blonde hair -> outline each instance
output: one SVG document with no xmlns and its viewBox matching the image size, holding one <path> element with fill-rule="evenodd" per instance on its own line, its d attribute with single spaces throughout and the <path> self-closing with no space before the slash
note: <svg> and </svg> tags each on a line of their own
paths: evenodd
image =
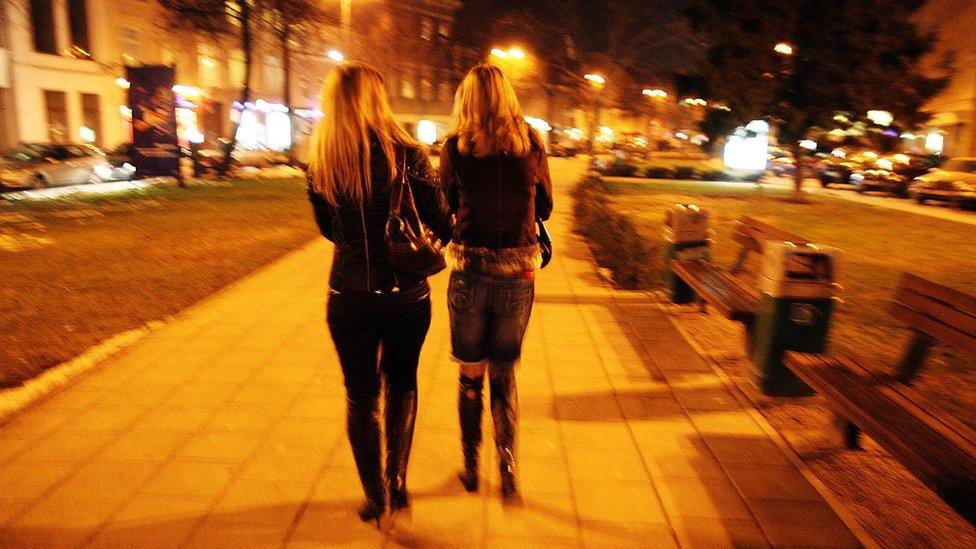
<svg viewBox="0 0 976 549">
<path fill-rule="evenodd" d="M 462 154 L 484 157 L 503 153 L 520 157 L 530 153 L 534 137 L 524 118 L 519 101 L 512 86 L 499 68 L 486 62 L 472 67 L 456 90 L 453 113 L 458 149 Z"/>
<path fill-rule="evenodd" d="M 349 198 L 358 203 L 363 203 L 371 194 L 371 137 L 377 140 L 386 158 L 390 182 L 396 173 L 395 145 L 418 147 L 418 143 L 394 120 L 380 73 L 374 68 L 362 63 L 351 62 L 336 67 L 326 77 L 320 95 L 320 108 L 324 114 L 312 135 L 310 147 L 309 174 L 312 188 L 334 206 L 340 197 Z"/>
</svg>

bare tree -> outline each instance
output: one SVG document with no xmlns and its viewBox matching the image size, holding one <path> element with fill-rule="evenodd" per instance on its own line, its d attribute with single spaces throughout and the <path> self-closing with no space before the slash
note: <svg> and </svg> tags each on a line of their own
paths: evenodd
<svg viewBox="0 0 976 549">
<path fill-rule="evenodd" d="M 255 16 L 255 4 L 247 0 L 238 2 L 229 0 L 158 0 L 161 6 L 166 10 L 170 16 L 165 25 L 172 31 L 191 31 L 200 32 L 216 39 L 231 37 L 238 39 L 244 58 L 244 73 L 239 99 L 242 106 L 251 100 L 251 78 L 254 43 L 253 34 L 253 27 Z M 236 146 L 237 136 L 241 118 L 234 124 L 218 172 L 222 176 L 229 170 L 232 159 L 232 153 Z"/>
<path fill-rule="evenodd" d="M 309 54 L 296 46 L 307 43 L 320 25 L 332 22 L 329 13 L 322 8 L 320 0 L 266 0 L 259 5 L 260 9 L 268 11 L 271 16 L 274 37 L 282 55 L 283 79 L 283 101 L 288 113 L 290 125 L 290 132 L 289 162 L 294 165 L 296 161 L 294 141 L 296 134 L 296 113 L 293 105 L 292 84 L 293 54 Z"/>
</svg>

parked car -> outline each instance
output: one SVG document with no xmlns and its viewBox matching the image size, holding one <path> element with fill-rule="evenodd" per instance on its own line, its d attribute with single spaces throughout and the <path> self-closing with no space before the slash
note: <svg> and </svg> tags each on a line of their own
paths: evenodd
<svg viewBox="0 0 976 549">
<path fill-rule="evenodd" d="M 896 196 L 907 197 L 910 184 L 913 179 L 926 173 L 938 163 L 940 157 L 928 155 L 912 155 L 899 153 L 880 157 L 864 168 L 853 172 L 849 179 L 856 192 L 861 193 L 868 191 L 881 191 L 890 193 Z"/>
<path fill-rule="evenodd" d="M 846 184 L 850 182 L 850 178 L 853 173 L 863 167 L 864 161 L 870 159 L 872 155 L 864 156 L 851 154 L 846 157 L 839 157 L 831 155 L 821 159 L 812 164 L 812 169 L 820 183 L 822 187 L 827 187 L 832 184 Z"/>
<path fill-rule="evenodd" d="M 795 163 L 792 157 L 787 155 L 777 156 L 771 156 L 767 162 L 767 171 L 774 176 L 791 176 L 796 173 Z"/>
<path fill-rule="evenodd" d="M 976 203 L 976 156 L 966 158 L 956 158 L 946 161 L 942 166 L 914 179 L 909 189 L 909 193 L 918 203 L 923 203 L 927 200 L 934 200 L 960 204 L 965 203 Z"/>
<path fill-rule="evenodd" d="M 574 143 L 550 143 L 549 148 L 549 156 L 556 157 L 574 157 L 579 153 L 579 149 Z"/>
<path fill-rule="evenodd" d="M 236 168 L 243 167 L 265 167 L 283 164 L 287 164 L 289 160 L 285 153 L 262 147 L 251 149 L 236 148 L 232 153 L 232 167 Z M 224 152 L 229 143 L 223 140 L 216 141 L 198 151 L 199 161 L 202 167 L 207 170 L 216 170 L 223 160 Z"/>
<path fill-rule="evenodd" d="M 120 145 L 106 155 L 106 159 L 110 166 L 110 171 L 104 173 L 100 176 L 103 181 L 127 181 L 133 179 L 137 170 L 132 162 L 133 148 L 133 143 L 125 143 Z"/>
<path fill-rule="evenodd" d="M 76 144 L 26 143 L 7 151 L 0 158 L 0 186 L 9 189 L 26 189 L 100 182 L 113 173 L 112 167 L 101 150 L 88 144 Z"/>
</svg>

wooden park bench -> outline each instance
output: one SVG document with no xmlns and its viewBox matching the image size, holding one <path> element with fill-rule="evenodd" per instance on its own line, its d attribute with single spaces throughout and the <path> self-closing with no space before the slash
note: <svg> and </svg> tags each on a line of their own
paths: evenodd
<svg viewBox="0 0 976 549">
<path fill-rule="evenodd" d="M 737 222 L 733 238 L 740 246 L 735 261 L 728 271 L 705 259 L 675 259 L 671 261 L 672 272 L 691 287 L 704 307 L 706 303 L 727 318 L 744 324 L 750 329 L 759 310 L 760 295 L 754 284 L 748 284 L 735 276 L 745 268 L 746 261 L 751 253 L 762 254 L 764 243 L 768 241 L 788 241 L 800 245 L 810 243 L 808 239 L 779 229 L 773 226 L 750 217 L 744 217 Z"/>
<path fill-rule="evenodd" d="M 976 432 L 947 413 L 936 408 L 909 385 L 923 367 L 932 347 L 938 343 L 948 345 L 971 356 L 976 356 L 976 296 L 972 296 L 906 273 L 902 278 L 890 310 L 893 317 L 909 326 L 915 332 L 893 374 L 883 373 L 848 357 L 787 352 L 784 363 L 801 379 L 825 398 L 838 417 L 842 438 L 848 448 L 859 448 L 859 434 L 862 430 L 884 447 L 907 468 L 971 523 L 976 523 Z"/>
</svg>

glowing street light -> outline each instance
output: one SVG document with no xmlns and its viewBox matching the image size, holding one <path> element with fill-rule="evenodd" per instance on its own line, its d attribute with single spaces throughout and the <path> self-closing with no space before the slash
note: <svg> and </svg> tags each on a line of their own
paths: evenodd
<svg viewBox="0 0 976 549">
<path fill-rule="evenodd" d="M 344 60 L 344 54 L 337 50 L 331 50 L 326 53 L 328 58 L 338 63 L 342 63 Z"/>
<path fill-rule="evenodd" d="M 793 46 L 788 43 L 784 42 L 780 42 L 775 45 L 773 49 L 775 52 L 785 56 L 791 56 L 794 54 L 794 50 Z"/>
<path fill-rule="evenodd" d="M 606 84 L 606 79 L 602 75 L 593 73 L 584 74 L 584 78 L 595 86 L 597 87 L 601 87 Z"/>
<path fill-rule="evenodd" d="M 646 88 L 642 90 L 642 94 L 649 97 L 654 97 L 667 98 L 669 93 L 661 89 L 650 89 Z"/>
<path fill-rule="evenodd" d="M 517 47 L 512 47 L 506 50 L 499 47 L 493 47 L 490 51 L 491 56 L 501 59 L 507 59 L 522 60 L 528 56 L 525 51 Z"/>
</svg>

